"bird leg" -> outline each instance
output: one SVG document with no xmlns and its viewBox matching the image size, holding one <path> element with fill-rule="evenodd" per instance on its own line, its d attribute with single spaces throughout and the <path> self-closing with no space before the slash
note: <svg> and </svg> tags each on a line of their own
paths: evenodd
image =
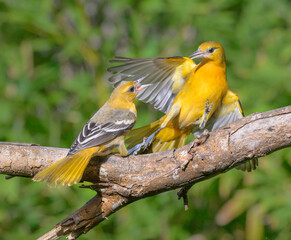
<svg viewBox="0 0 291 240">
<path fill-rule="evenodd" d="M 205 126 L 208 119 L 208 116 L 213 106 L 213 101 L 209 107 L 209 102 L 208 98 L 207 101 L 205 105 L 205 110 L 203 116 L 203 120 L 199 127 L 199 129 L 204 129 Z"/>
<path fill-rule="evenodd" d="M 143 142 L 136 145 L 132 148 L 129 150 L 128 151 L 128 155 L 132 155 L 130 154 L 136 155 L 141 151 L 143 152 L 144 151 L 151 145 L 154 139 L 154 138 L 159 131 L 160 133 L 160 130 L 164 128 L 161 127 L 158 129 L 148 137 L 145 137 L 143 140 Z"/>
<path fill-rule="evenodd" d="M 132 148 L 128 151 L 128 155 L 133 154 L 133 155 L 137 155 L 141 150 L 143 151 L 147 149 L 152 143 L 156 134 L 158 134 L 161 130 L 167 126 L 167 124 L 179 114 L 181 106 L 173 105 L 170 109 L 168 113 L 166 114 L 165 118 L 162 123 L 160 128 L 158 129 L 148 137 L 144 138 L 142 143 L 138 144 Z"/>
</svg>

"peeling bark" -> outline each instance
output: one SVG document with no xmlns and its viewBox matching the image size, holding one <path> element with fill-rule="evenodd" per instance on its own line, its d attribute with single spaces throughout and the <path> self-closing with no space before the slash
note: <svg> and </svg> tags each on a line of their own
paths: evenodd
<svg viewBox="0 0 291 240">
<path fill-rule="evenodd" d="M 250 159 L 267 155 L 274 151 L 291 146 L 291 106 L 286 107 L 262 113 L 253 114 L 213 132 L 203 141 L 197 139 L 183 147 L 169 151 L 145 155 L 131 156 L 123 158 L 117 155 L 100 158 L 96 157 L 91 160 L 84 174 L 83 181 L 89 181 L 93 185 L 81 186 L 83 188 L 90 188 L 98 194 L 81 208 L 55 226 L 52 230 L 38 239 L 56 239 L 69 234 L 68 239 L 75 239 L 97 225 L 113 213 L 132 202 L 145 197 L 186 186 L 190 186 L 197 182 L 210 178 L 228 170 Z M 30 144 L 6 143 L 0 143 L 0 173 L 15 176 L 32 177 L 40 170 L 65 156 L 68 149 L 44 147 Z"/>
</svg>

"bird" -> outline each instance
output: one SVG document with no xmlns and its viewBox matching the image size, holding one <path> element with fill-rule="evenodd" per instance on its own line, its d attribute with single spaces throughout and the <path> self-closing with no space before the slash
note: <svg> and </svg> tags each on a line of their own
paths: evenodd
<svg viewBox="0 0 291 240">
<path fill-rule="evenodd" d="M 137 99 L 151 104 L 157 109 L 165 113 L 163 117 L 156 121 L 146 126 L 136 129 L 130 131 L 126 143 L 130 149 L 129 152 L 134 154 L 143 153 L 158 152 L 180 147 L 184 145 L 189 134 L 193 133 L 196 137 L 204 129 L 214 130 L 243 117 L 243 111 L 238 96 L 229 89 L 227 84 L 225 56 L 224 49 L 220 43 L 213 41 L 208 41 L 201 44 L 195 52 L 188 57 L 147 58 L 143 59 L 121 57 L 117 57 L 109 62 L 120 64 L 106 69 L 113 74 L 108 80 L 114 86 L 118 86 L 119 83 L 125 81 L 131 81 L 137 78 L 143 78 L 142 83 L 150 83 L 151 86 L 142 91 L 137 95 Z M 240 169 L 249 171 L 256 168 L 258 159 L 254 159 L 241 166 Z M 193 60 L 198 58 L 203 60 L 197 65 Z"/>
<path fill-rule="evenodd" d="M 149 85 L 141 85 L 139 80 L 136 81 L 128 81 L 121 84 L 113 91 L 109 99 L 92 117 L 85 125 L 73 143 L 66 157 L 56 162 L 50 166 L 39 172 L 33 177 L 33 181 L 46 181 L 51 184 L 72 186 L 71 185 L 79 183 L 86 167 L 93 156 L 105 156 L 117 150 L 122 156 L 127 156 L 127 150 L 124 143 L 124 138 L 130 129 L 134 126 L 137 117 L 137 113 L 134 100 L 138 92 L 139 92 Z"/>
</svg>

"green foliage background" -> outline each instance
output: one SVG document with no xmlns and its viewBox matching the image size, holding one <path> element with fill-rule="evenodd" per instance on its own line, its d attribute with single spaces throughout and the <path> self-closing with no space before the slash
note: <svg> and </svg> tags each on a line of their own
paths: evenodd
<svg viewBox="0 0 291 240">
<path fill-rule="evenodd" d="M 188 56 L 204 41 L 213 40 L 222 43 L 226 51 L 229 85 L 240 97 L 246 114 L 291 105 L 291 3 L 286 0 L 209 0 L 189 0 L 179 1 L 169 0 L 59 1 L 34 1 L 0 0 L 0 141 L 31 142 L 48 146 L 69 147 L 82 127 L 90 117 L 107 99 L 112 89 L 106 82 L 108 62 L 114 55 L 133 57 Z M 260 161 L 260 168 L 252 173 L 244 173 L 234 170 L 196 185 L 189 193 L 190 211 L 184 212 L 182 202 L 177 200 L 176 192 L 170 192 L 139 201 L 123 209 L 79 239 L 106 239 L 110 240 L 125 239 L 189 239 L 193 240 L 224 239 L 249 239 L 291 239 L 291 152 L 289 148 L 272 154 Z M 35 239 L 51 229 L 58 222 L 81 206 L 92 196 L 93 192 L 79 189 L 75 186 L 71 188 L 49 188 L 46 184 L 34 183 L 29 179 L 16 178 L 6 181 L 2 175 L 0 181 L 0 239 Z M 138 103 L 139 126 L 156 119 L 158 114 L 146 105 Z"/>
</svg>

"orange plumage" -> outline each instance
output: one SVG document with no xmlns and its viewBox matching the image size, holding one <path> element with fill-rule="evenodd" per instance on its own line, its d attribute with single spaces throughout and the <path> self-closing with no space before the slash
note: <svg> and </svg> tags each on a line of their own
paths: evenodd
<svg viewBox="0 0 291 240">
<path fill-rule="evenodd" d="M 140 100 L 151 103 L 158 109 L 167 113 L 162 118 L 147 126 L 130 131 L 126 142 L 134 153 L 143 152 L 157 152 L 179 147 L 184 145 L 188 135 L 192 132 L 197 132 L 198 129 L 208 128 L 209 130 L 213 130 L 242 117 L 243 116 L 238 97 L 228 89 L 226 77 L 226 69 L 224 49 L 221 44 L 213 41 L 209 41 L 200 45 L 197 51 L 192 54 L 190 58 L 182 57 L 143 59 L 118 58 L 112 62 L 124 63 L 122 65 L 110 68 L 109 71 L 118 72 L 108 80 L 115 84 L 122 80 L 133 79 L 144 75 L 144 83 L 152 83 L 152 86 L 137 96 Z M 197 66 L 192 59 L 201 58 L 202 60 Z M 257 163 L 256 161 L 251 164 L 251 168 L 255 168 Z M 148 138 L 145 142 L 144 138 Z"/>
</svg>

